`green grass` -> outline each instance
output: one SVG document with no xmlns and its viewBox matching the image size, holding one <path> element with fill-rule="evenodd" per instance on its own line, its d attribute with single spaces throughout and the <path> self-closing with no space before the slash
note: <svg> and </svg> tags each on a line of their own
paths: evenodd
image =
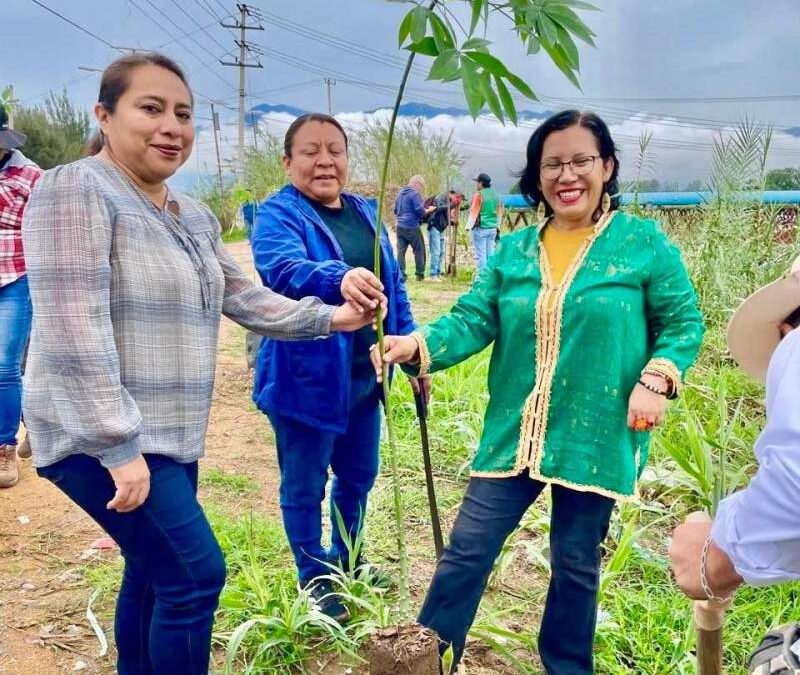
<svg viewBox="0 0 800 675">
<path fill-rule="evenodd" d="M 254 479 L 247 475 L 230 472 L 214 468 L 201 471 L 200 478 L 200 486 L 213 490 L 227 493 L 229 495 L 241 497 L 259 494 L 260 486 Z"/>
<path fill-rule="evenodd" d="M 248 241 L 247 232 L 242 228 L 236 228 L 224 231 L 222 235 L 222 239 L 224 243 L 232 243 L 244 241 Z"/>
</svg>

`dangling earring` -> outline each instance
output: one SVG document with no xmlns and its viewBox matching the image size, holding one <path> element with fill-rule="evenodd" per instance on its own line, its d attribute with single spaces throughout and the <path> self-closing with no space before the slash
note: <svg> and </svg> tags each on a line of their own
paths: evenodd
<svg viewBox="0 0 800 675">
<path fill-rule="evenodd" d="M 607 214 L 611 209 L 611 200 L 610 196 L 608 192 L 604 192 L 603 196 L 601 200 L 601 210 L 603 215 Z"/>
<path fill-rule="evenodd" d="M 537 219 L 539 223 L 543 222 L 546 216 L 546 206 L 544 200 L 541 200 L 538 206 L 537 211 Z"/>
</svg>

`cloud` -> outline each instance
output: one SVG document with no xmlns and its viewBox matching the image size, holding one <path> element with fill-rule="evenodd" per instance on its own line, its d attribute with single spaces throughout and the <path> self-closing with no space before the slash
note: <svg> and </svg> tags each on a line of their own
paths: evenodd
<svg viewBox="0 0 800 675">
<path fill-rule="evenodd" d="M 641 177 L 684 185 L 694 179 L 706 180 L 709 174 L 714 140 L 734 134 L 734 126 L 698 126 L 682 118 L 636 114 L 609 125 L 620 153 L 622 180 L 632 180 L 635 176 L 640 137 L 646 131 L 652 132 L 652 140 L 648 152 L 652 169 Z M 514 180 L 513 174 L 524 167 L 526 145 L 531 134 L 538 125 L 537 121 L 523 122 L 518 128 L 511 125 L 504 126 L 492 118 L 480 117 L 474 121 L 467 115 L 438 114 L 425 120 L 425 130 L 430 133 L 452 134 L 464 162 L 462 170 L 467 188 L 471 177 L 482 171 L 492 176 L 498 188 L 507 189 Z M 214 177 L 216 169 L 216 157 L 211 129 L 209 125 L 198 129 L 195 153 L 182 171 L 186 174 L 203 174 Z M 775 168 L 800 164 L 800 138 L 776 131 L 773 136 L 768 167 Z M 389 120 L 390 112 L 387 108 L 371 112 L 349 112 L 337 114 L 337 119 L 347 128 L 356 129 L 373 120 Z M 236 158 L 237 125 L 234 121 L 222 125 L 221 155 L 227 172 Z M 261 117 L 259 128 L 281 138 L 294 117 L 284 112 L 274 112 Z M 252 132 L 248 128 L 246 142 L 252 144 Z"/>
</svg>

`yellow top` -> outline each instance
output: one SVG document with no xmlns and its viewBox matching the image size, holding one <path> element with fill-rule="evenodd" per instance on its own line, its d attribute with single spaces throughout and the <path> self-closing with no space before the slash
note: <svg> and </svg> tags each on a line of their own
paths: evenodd
<svg viewBox="0 0 800 675">
<path fill-rule="evenodd" d="M 542 243 L 546 252 L 551 278 L 554 285 L 560 284 L 569 267 L 582 245 L 593 233 L 594 227 L 583 228 L 570 230 L 559 230 L 548 224 L 545 228 L 542 235 Z"/>
</svg>

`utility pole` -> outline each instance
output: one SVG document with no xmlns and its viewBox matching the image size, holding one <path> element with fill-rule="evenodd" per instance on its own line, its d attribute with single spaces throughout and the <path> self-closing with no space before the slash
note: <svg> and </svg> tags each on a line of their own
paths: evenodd
<svg viewBox="0 0 800 675">
<path fill-rule="evenodd" d="M 219 119 L 218 113 L 215 111 L 213 102 L 210 104 L 212 116 L 212 128 L 216 152 L 218 175 L 220 194 L 224 192 L 224 187 L 221 164 L 221 160 L 218 135 L 220 130 Z"/>
<path fill-rule="evenodd" d="M 237 173 L 243 176 L 244 166 L 245 134 L 244 130 L 246 97 L 245 82 L 245 68 L 264 68 L 259 57 L 263 55 L 263 51 L 253 44 L 246 41 L 246 30 L 264 30 L 260 13 L 256 8 L 243 4 L 237 4 L 240 16 L 236 23 L 232 24 L 221 22 L 222 27 L 240 29 L 240 39 L 235 41 L 239 49 L 239 56 L 234 62 L 219 60 L 223 66 L 234 66 L 239 68 L 239 112 L 238 145 L 238 162 Z M 249 55 L 253 58 L 254 62 L 248 60 Z"/>
<path fill-rule="evenodd" d="M 326 77 L 324 81 L 326 85 L 327 91 L 328 115 L 333 115 L 332 103 L 331 88 L 332 85 L 336 85 L 337 81 Z"/>
</svg>

